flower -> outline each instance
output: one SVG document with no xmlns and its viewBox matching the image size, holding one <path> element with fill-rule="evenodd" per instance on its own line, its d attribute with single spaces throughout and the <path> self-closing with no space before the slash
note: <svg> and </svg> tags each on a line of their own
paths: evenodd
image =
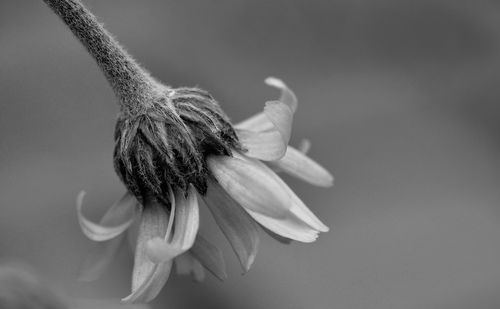
<svg viewBox="0 0 500 309">
<path fill-rule="evenodd" d="M 70 299 L 59 293 L 56 293 L 49 285 L 26 266 L 15 263 L 4 263 L 0 264 L 0 308 L 11 309 L 31 308 L 44 309 L 89 309 L 93 308 L 114 309 L 146 309 L 150 307 L 143 305 L 138 305 L 118 306 L 117 302 L 110 300 L 78 299 Z"/>
<path fill-rule="evenodd" d="M 232 127 L 212 97 L 198 89 L 171 90 L 164 106 L 173 106 L 173 110 L 131 116 L 120 115 L 116 132 L 115 159 L 116 170 L 127 187 L 127 193 L 107 211 L 99 224 L 89 221 L 82 213 L 83 193 L 78 196 L 78 217 L 83 233 L 96 242 L 109 241 L 87 267 L 87 278 L 95 278 L 112 259 L 123 237 L 123 232 L 132 226 L 134 221 L 139 221 L 131 294 L 122 300 L 126 302 L 148 302 L 157 295 L 167 280 L 174 260 L 179 273 L 194 273 L 198 279 L 202 277 L 202 265 L 220 279 L 226 278 L 223 258 L 220 250 L 198 234 L 199 218 L 198 199 L 203 200 L 238 257 L 244 270 L 248 271 L 253 264 L 259 244 L 258 225 L 276 237 L 303 242 L 313 242 L 320 232 L 325 232 L 329 229 L 315 216 L 274 171 L 282 171 L 318 186 L 331 187 L 334 178 L 324 168 L 305 155 L 309 147 L 307 142 L 299 150 L 287 145 L 291 132 L 292 118 L 297 106 L 295 95 L 280 79 L 268 78 L 265 83 L 281 89 L 281 99 L 266 103 L 264 111 Z M 167 115 L 163 119 L 158 115 Z"/>
<path fill-rule="evenodd" d="M 137 221 L 137 230 L 131 294 L 123 299 L 124 302 L 147 302 L 155 297 L 168 279 L 174 260 L 180 273 L 191 272 L 198 278 L 202 277 L 200 264 L 221 279 L 226 278 L 221 251 L 198 234 L 199 220 L 199 199 L 203 200 L 210 210 L 216 222 L 230 243 L 244 270 L 248 271 L 255 260 L 259 242 L 258 225 L 277 239 L 314 242 L 320 232 L 327 232 L 329 228 L 315 216 L 275 172 L 283 171 L 318 186 L 332 186 L 333 178 L 324 168 L 306 156 L 307 142 L 301 151 L 289 146 L 293 116 L 297 107 L 297 101 L 293 92 L 280 79 L 268 78 L 265 83 L 281 90 L 280 100 L 267 102 L 262 112 L 239 124 L 233 126 L 214 98 L 206 91 L 196 88 L 172 88 L 156 80 L 133 59 L 78 0 L 44 0 L 61 18 L 90 53 L 104 73 L 117 97 L 120 110 L 115 131 L 114 166 L 127 191 L 104 215 L 98 224 L 85 218 L 82 212 L 83 193 L 78 196 L 77 205 L 79 222 L 85 235 L 97 242 L 104 242 L 101 253 L 95 256 L 87 268 L 87 278 L 93 278 L 111 261 L 125 233 Z"/>
</svg>

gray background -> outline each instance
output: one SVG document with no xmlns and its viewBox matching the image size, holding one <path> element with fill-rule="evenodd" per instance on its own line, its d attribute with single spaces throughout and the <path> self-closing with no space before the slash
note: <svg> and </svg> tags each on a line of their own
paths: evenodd
<svg viewBox="0 0 500 309">
<path fill-rule="evenodd" d="M 334 189 L 317 189 L 286 177 L 289 183 L 332 230 L 313 244 L 281 245 L 263 234 L 261 248 L 253 269 L 243 277 L 233 254 L 207 212 L 203 211 L 203 230 L 224 247 L 230 278 L 222 284 L 210 277 L 200 285 L 187 278 L 172 276 L 159 298 L 152 303 L 157 308 L 455 308 L 500 308 L 500 165 L 499 141 L 500 57 L 500 5 L 492 1 L 399 1 L 377 0 L 339 1 L 143 0 L 85 1 L 128 50 L 158 78 L 174 86 L 197 85 L 211 91 L 235 122 L 260 110 L 266 100 L 276 98 L 277 92 L 262 83 L 269 74 L 284 79 L 297 93 L 300 104 L 294 128 L 293 145 L 305 137 L 313 141 L 311 155 L 335 174 L 336 182 Z M 97 67 L 78 42 L 41 0 L 29 1 L 0 0 L 0 259 L 25 261 L 38 269 L 58 290 L 74 297 L 122 297 L 128 294 L 132 257 L 125 247 L 111 269 L 96 284 L 80 283 L 74 277 L 90 243 L 80 232 L 76 220 L 74 201 L 78 190 L 86 189 L 88 212 L 95 220 L 124 190 L 112 168 L 113 129 L 117 108 L 113 94 Z"/>
</svg>

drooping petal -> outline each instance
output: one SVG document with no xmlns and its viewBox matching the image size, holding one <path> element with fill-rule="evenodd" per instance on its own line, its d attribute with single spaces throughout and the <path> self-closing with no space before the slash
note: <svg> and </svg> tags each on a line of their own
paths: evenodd
<svg viewBox="0 0 500 309">
<path fill-rule="evenodd" d="M 124 232 L 134 221 L 136 201 L 132 194 L 127 192 L 120 200 L 113 204 L 103 217 L 100 224 L 95 223 L 84 217 L 82 210 L 82 205 L 85 192 L 81 191 L 77 197 L 77 214 L 79 223 L 84 234 L 93 241 L 105 241 L 113 238 Z"/>
<path fill-rule="evenodd" d="M 159 263 L 174 259 L 174 258 L 182 253 L 181 249 L 172 245 L 160 237 L 155 238 L 151 239 L 147 242 L 146 248 L 147 255 L 150 260 L 154 263 Z"/>
<path fill-rule="evenodd" d="M 282 218 L 275 217 L 274 219 L 284 219 L 284 221 L 288 221 L 292 219 L 293 226 L 297 220 L 307 225 L 314 230 L 318 232 L 326 232 L 330 229 L 318 219 L 313 213 L 279 176 L 263 163 L 258 160 L 247 158 L 236 152 L 232 153 L 236 159 L 248 162 L 252 162 L 253 165 L 258 167 L 270 177 L 286 192 L 287 192 L 291 202 L 289 212 Z M 248 208 L 244 208 L 251 213 L 256 213 L 265 216 L 265 214 L 260 213 Z M 274 230 L 258 220 L 252 215 L 257 221 L 268 228 L 272 231 Z M 274 220 L 266 220 L 267 221 L 271 222 Z M 266 217 L 268 217 L 272 219 L 271 215 Z M 257 216 L 260 218 L 263 216 Z"/>
<path fill-rule="evenodd" d="M 277 161 L 269 162 L 269 165 L 274 168 L 281 170 L 295 177 L 317 186 L 325 187 L 329 187 L 333 185 L 333 176 L 323 167 L 300 151 L 290 146 L 288 146 L 286 154 L 282 158 Z"/>
<path fill-rule="evenodd" d="M 204 238 L 202 236 L 198 235 L 194 244 L 190 251 L 193 256 L 209 271 L 216 277 L 222 281 L 227 279 L 226 269 L 222 251 L 217 247 Z"/>
<path fill-rule="evenodd" d="M 194 187 L 190 186 L 187 197 L 184 197 L 183 192 L 179 191 L 175 193 L 175 219 L 174 223 L 175 227 L 171 238 L 168 232 L 168 228 L 164 239 L 156 238 L 149 240 L 146 247 L 147 253 L 150 258 L 153 262 L 161 262 L 172 259 L 186 251 L 192 247 L 195 240 L 199 225 L 199 213 L 197 196 Z"/>
<path fill-rule="evenodd" d="M 302 242 L 308 243 L 313 242 L 317 239 L 318 235 L 318 231 L 312 228 L 307 224 L 295 216 L 290 214 L 284 218 L 274 218 L 257 213 L 250 210 L 246 210 L 252 218 L 254 218 L 257 222 L 265 227 L 271 231 L 283 237 Z"/>
<path fill-rule="evenodd" d="M 318 218 L 314 214 L 290 188 L 282 179 L 267 166 L 261 162 L 253 159 L 248 158 L 246 159 L 255 163 L 253 164 L 260 166 L 262 169 L 267 171 L 269 175 L 273 177 L 277 183 L 280 183 L 282 187 L 288 194 L 291 200 L 291 206 L 289 209 L 289 213 L 294 215 L 312 228 L 316 230 L 322 232 L 326 232 L 330 229 Z M 239 155 L 236 153 L 237 157 Z"/>
<path fill-rule="evenodd" d="M 292 199 L 292 207 L 290 208 L 290 212 L 307 224 L 318 231 L 323 232 L 328 232 L 329 228 L 312 212 L 294 192 L 289 188 L 288 189 L 289 193 Z"/>
<path fill-rule="evenodd" d="M 199 212 L 198 201 L 196 191 L 193 186 L 190 186 L 187 197 L 184 196 L 183 192 L 179 191 L 176 194 L 176 203 L 177 205 L 176 210 L 175 229 L 172 240 L 172 244 L 178 244 L 178 246 L 181 250 L 185 251 L 192 247 L 195 241 L 199 226 Z"/>
<path fill-rule="evenodd" d="M 260 224 L 259 224 L 262 230 L 271 237 L 281 243 L 289 245 L 292 241 L 292 239 L 287 238 L 277 234 Z"/>
<path fill-rule="evenodd" d="M 86 259 L 83 264 L 79 273 L 78 280 L 88 282 L 93 281 L 98 279 L 110 265 L 114 259 L 123 241 L 124 235 L 119 235 L 119 236 L 106 242 L 93 243 L 93 247 L 91 248 L 91 252 Z"/>
<path fill-rule="evenodd" d="M 210 210 L 216 222 L 230 243 L 239 260 L 241 265 L 245 272 L 249 270 L 255 259 L 258 249 L 259 241 L 260 241 L 256 224 L 237 202 L 233 200 L 219 184 L 210 180 L 206 194 L 203 198 Z"/>
<path fill-rule="evenodd" d="M 295 95 L 291 89 L 287 87 L 287 85 L 281 80 L 277 78 L 273 77 L 270 77 L 266 78 L 265 83 L 270 86 L 275 87 L 281 90 L 281 95 L 279 100 L 289 106 L 294 113 L 298 105 L 296 96 Z"/>
<path fill-rule="evenodd" d="M 266 161 L 271 161 L 280 159 L 285 155 L 287 144 L 283 140 L 281 133 L 274 128 L 270 130 L 261 132 L 256 132 L 244 130 L 238 130 L 236 131 L 239 141 L 246 150 L 246 155 L 255 158 Z"/>
<path fill-rule="evenodd" d="M 243 207 L 262 214 L 274 217 L 283 217 L 288 211 L 291 206 L 291 199 L 281 183 L 275 180 L 273 172 L 267 168 L 262 168 L 263 164 L 255 164 L 258 160 L 247 159 L 242 156 L 237 157 L 219 156 L 210 156 L 207 161 L 210 170 L 218 182 L 226 191 L 231 197 Z"/>
<path fill-rule="evenodd" d="M 131 302 L 148 302 L 157 296 L 167 280 L 171 270 L 172 264 L 172 260 L 159 263 L 153 263 L 148 256 L 146 249 L 149 240 L 160 237 L 164 237 L 167 231 L 169 216 L 166 207 L 157 202 L 151 202 L 145 205 L 142 213 L 135 253 L 134 266 L 132 278 L 132 293 L 128 296 L 122 299 L 122 302 L 130 303 Z"/>
<path fill-rule="evenodd" d="M 143 283 L 134 291 L 129 295 L 121 300 L 124 303 L 142 303 L 148 302 L 155 298 L 159 293 L 167 281 L 172 267 L 173 261 L 172 260 L 158 264 L 154 264 L 152 269 L 146 275 L 143 279 Z"/>
</svg>

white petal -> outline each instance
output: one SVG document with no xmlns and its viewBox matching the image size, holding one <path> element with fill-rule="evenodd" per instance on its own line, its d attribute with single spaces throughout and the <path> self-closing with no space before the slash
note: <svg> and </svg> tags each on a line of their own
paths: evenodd
<svg viewBox="0 0 500 309">
<path fill-rule="evenodd" d="M 283 189 L 287 192 L 291 201 L 291 205 L 289 209 L 289 213 L 294 215 L 300 220 L 307 224 L 312 228 L 318 231 L 327 232 L 329 228 L 319 220 L 288 186 L 280 177 L 267 166 L 261 162 L 257 160 L 249 158 L 246 158 L 236 152 L 232 153 L 236 158 L 243 159 L 247 161 L 252 161 L 255 165 L 260 167 L 268 173 L 276 182 L 280 184 Z"/>
<path fill-rule="evenodd" d="M 265 113 L 261 112 L 235 125 L 235 128 L 240 129 L 249 130 L 257 132 L 265 131 L 274 128 L 273 124 L 268 117 L 266 117 Z M 273 77 L 269 77 L 264 81 L 268 85 L 277 88 L 281 90 L 281 95 L 279 101 L 283 103 L 289 107 L 293 114 L 297 107 L 297 99 L 294 93 L 288 88 L 284 82 L 279 79 Z"/>
<path fill-rule="evenodd" d="M 207 161 L 210 170 L 219 183 L 233 199 L 243 207 L 259 213 L 274 217 L 281 217 L 285 215 L 291 206 L 291 200 L 289 195 L 286 191 L 281 182 L 276 181 L 273 172 L 267 168 L 262 168 L 263 164 L 256 164 L 257 160 L 246 159 L 242 156 L 239 158 L 224 156 L 210 156 Z"/>
<path fill-rule="evenodd" d="M 153 262 L 162 262 L 176 257 L 191 248 L 195 240 L 199 225 L 199 213 L 197 196 L 194 187 L 190 186 L 187 198 L 185 198 L 183 192 L 177 191 L 175 195 L 175 227 L 171 238 L 168 232 L 164 239 L 158 237 L 148 241 L 146 248 L 148 255 Z"/>
<path fill-rule="evenodd" d="M 292 241 L 292 239 L 287 238 L 277 234 L 260 224 L 261 229 L 267 234 L 274 239 L 281 243 L 289 245 Z"/>
<path fill-rule="evenodd" d="M 161 290 L 169 276 L 172 264 L 171 260 L 160 263 L 153 263 L 149 258 L 146 252 L 146 247 L 149 240 L 159 237 L 164 237 L 167 231 L 169 216 L 165 206 L 156 202 L 152 202 L 145 205 L 142 213 L 135 253 L 134 266 L 132 278 L 132 293 L 121 301 L 126 302 L 146 302 L 152 300 Z"/>
<path fill-rule="evenodd" d="M 165 241 L 160 237 L 155 238 L 151 239 L 147 242 L 145 249 L 148 257 L 153 263 L 159 263 L 167 261 L 172 260 L 183 252 L 180 248 L 176 247 Z"/>
<path fill-rule="evenodd" d="M 274 218 L 270 217 L 254 212 L 250 210 L 246 210 L 250 215 L 253 218 L 259 223 L 271 231 L 283 237 L 302 242 L 313 242 L 317 239 L 318 235 L 318 231 L 312 228 L 307 224 L 295 216 L 291 214 L 284 218 Z"/>
<path fill-rule="evenodd" d="M 93 245 L 79 272 L 79 276 L 78 280 L 83 281 L 93 281 L 99 278 L 104 272 L 115 258 L 117 251 L 118 251 L 123 240 L 124 235 L 120 235 L 106 242 L 93 243 Z M 120 216 L 116 216 L 117 212 L 121 211 L 128 212 L 127 207 L 123 207 L 120 203 L 124 199 L 122 198 L 111 207 L 111 209 L 106 212 L 100 221 L 100 225 L 109 225 L 116 224 L 116 222 L 120 220 Z M 130 202 L 136 203 L 131 195 L 125 195 L 126 199 L 131 198 Z M 135 208 L 137 205 L 134 205 L 134 210 Z"/>
<path fill-rule="evenodd" d="M 287 143 L 284 142 L 282 135 L 279 131 L 273 128 L 272 130 L 261 132 L 256 132 L 245 130 L 238 130 L 236 131 L 239 141 L 246 150 L 245 154 L 251 157 L 266 161 L 278 160 L 284 156 L 286 152 Z"/>
<path fill-rule="evenodd" d="M 294 113 L 297 108 L 297 99 L 294 93 L 287 86 L 283 81 L 277 78 L 272 77 L 268 77 L 265 81 L 267 85 L 275 87 L 281 90 L 281 95 L 279 100 L 289 106 Z"/>
<path fill-rule="evenodd" d="M 234 128 L 241 130 L 247 130 L 255 132 L 260 132 L 272 129 L 274 128 L 274 125 L 264 113 L 265 112 L 261 112 L 255 115 L 254 115 L 247 119 L 242 121 L 235 125 L 234 124 Z"/>
<path fill-rule="evenodd" d="M 129 193 L 126 194 L 109 209 L 103 217 L 101 224 L 95 223 L 84 217 L 82 210 L 82 204 L 85 193 L 83 190 L 77 195 L 77 214 L 79 223 L 84 234 L 93 241 L 105 241 L 114 238 L 122 233 L 133 223 L 136 201 L 134 197 Z"/>
<path fill-rule="evenodd" d="M 269 162 L 269 165 L 274 168 L 284 171 L 293 176 L 315 185 L 323 187 L 329 187 L 333 185 L 333 176 L 324 168 L 316 162 L 295 148 L 289 146 L 284 157 L 277 161 Z"/>
<path fill-rule="evenodd" d="M 129 295 L 121 300 L 124 303 L 143 303 L 148 302 L 154 299 L 159 293 L 165 284 L 168 279 L 171 269 L 173 261 L 172 260 L 165 262 L 154 265 L 150 272 L 146 274 L 141 285 L 134 291 Z"/>
<path fill-rule="evenodd" d="M 124 235 L 120 235 L 113 239 L 106 242 L 93 243 L 93 248 L 90 248 L 91 252 L 86 259 L 83 264 L 79 274 L 78 280 L 87 282 L 97 280 L 104 272 L 114 260 L 117 253 L 123 240 Z"/>
<path fill-rule="evenodd" d="M 192 247 L 198 231 L 199 225 L 199 212 L 198 201 L 196 191 L 193 186 L 189 187 L 187 198 L 185 197 L 183 192 L 178 191 L 176 194 L 176 208 L 175 229 L 172 240 L 172 244 L 178 244 L 181 250 L 185 251 Z"/>
<path fill-rule="evenodd" d="M 299 218 L 306 223 L 311 227 L 321 232 L 328 232 L 329 228 L 315 215 L 290 188 L 288 188 L 290 194 L 292 198 L 292 207 L 290 208 L 290 212 Z"/>
<path fill-rule="evenodd" d="M 211 181 L 209 184 L 206 194 L 203 198 L 210 210 L 216 222 L 230 243 L 234 251 L 238 257 L 241 265 L 244 271 L 248 271 L 253 263 L 255 259 L 258 250 L 259 240 L 258 230 L 255 222 L 250 217 L 225 191 L 218 183 Z"/>
<path fill-rule="evenodd" d="M 280 134 L 282 138 L 283 143 L 287 146 L 290 139 L 292 127 L 293 119 L 293 112 L 291 108 L 285 104 L 279 101 L 271 101 L 266 103 L 264 110 L 265 114 L 274 125 L 274 127 Z"/>
<path fill-rule="evenodd" d="M 202 236 L 198 235 L 194 244 L 190 251 L 193 256 L 209 271 L 216 277 L 222 281 L 227 279 L 226 269 L 222 251 L 217 247 L 204 238 Z"/>
</svg>

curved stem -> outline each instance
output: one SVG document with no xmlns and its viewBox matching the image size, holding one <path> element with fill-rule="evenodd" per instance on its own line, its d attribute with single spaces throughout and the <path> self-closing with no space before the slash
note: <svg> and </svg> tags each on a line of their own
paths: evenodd
<svg viewBox="0 0 500 309">
<path fill-rule="evenodd" d="M 156 82 L 120 45 L 103 27 L 97 20 L 95 16 L 78 0 L 43 0 L 59 16 L 86 48 L 96 61 L 108 80 L 123 106 L 129 109 L 136 109 L 148 103 L 155 88 Z"/>
</svg>

